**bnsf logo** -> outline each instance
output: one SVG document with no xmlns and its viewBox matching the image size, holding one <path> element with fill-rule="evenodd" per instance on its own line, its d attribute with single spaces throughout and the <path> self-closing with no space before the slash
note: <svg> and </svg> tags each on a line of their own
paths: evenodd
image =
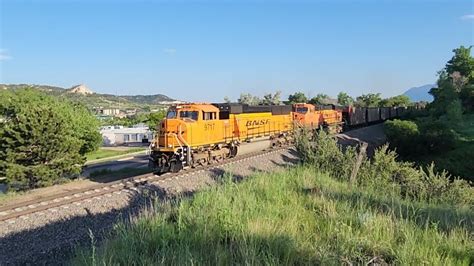
<svg viewBox="0 0 474 266">
<path fill-rule="evenodd" d="M 268 124 L 269 123 L 269 119 L 262 119 L 264 120 L 259 120 L 247 121 L 246 124 L 247 127 L 255 126 L 259 126 Z"/>
</svg>

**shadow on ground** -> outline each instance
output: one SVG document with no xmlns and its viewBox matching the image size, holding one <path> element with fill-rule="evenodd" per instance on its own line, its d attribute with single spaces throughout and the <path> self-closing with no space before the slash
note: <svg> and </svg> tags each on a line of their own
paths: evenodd
<svg viewBox="0 0 474 266">
<path fill-rule="evenodd" d="M 194 191 L 186 191 L 177 195 L 169 193 L 162 188 L 151 184 L 146 184 L 143 189 L 131 192 L 126 206 L 122 208 L 115 208 L 103 213 L 94 213 L 87 208 L 83 208 L 82 213 L 68 218 L 59 220 L 37 228 L 8 235 L 0 239 L 0 264 L 62 264 L 67 263 L 74 250 L 81 246 L 87 247 L 91 245 L 91 240 L 90 236 L 93 235 L 94 239 L 98 243 L 110 234 L 111 230 L 116 223 L 121 222 L 129 223 L 131 217 L 136 217 L 145 208 L 150 206 L 156 199 L 160 200 L 167 199 L 189 197 L 193 196 Z M 248 176 L 234 174 L 230 171 L 219 169 L 211 169 L 211 177 L 218 183 L 222 182 L 222 178 L 230 175 L 233 182 L 240 182 Z M 278 166 L 287 166 L 296 163 L 297 159 L 291 157 L 286 155 L 281 155 L 284 163 L 272 162 Z M 249 172 L 256 171 L 263 171 L 256 167 L 252 167 Z M 102 204 L 99 199 L 93 205 L 98 205 Z M 267 241 L 281 241 L 277 239 Z M 289 153 L 295 155 L 295 151 Z"/>
</svg>

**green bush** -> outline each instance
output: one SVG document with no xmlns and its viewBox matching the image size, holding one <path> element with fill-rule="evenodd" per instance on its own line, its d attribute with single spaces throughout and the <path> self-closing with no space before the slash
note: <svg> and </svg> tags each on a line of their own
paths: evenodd
<svg viewBox="0 0 474 266">
<path fill-rule="evenodd" d="M 429 120 L 424 122 L 420 123 L 420 128 L 421 132 L 419 142 L 421 145 L 421 149 L 420 147 L 421 154 L 438 153 L 444 152 L 453 149 L 456 143 L 457 135 L 451 128 L 450 124 L 437 120 Z"/>
<path fill-rule="evenodd" d="M 355 160 L 356 149 L 353 147 L 348 147 L 344 150 L 338 145 L 335 137 L 328 134 L 324 131 L 315 132 L 311 132 L 306 129 L 302 129 L 296 133 L 296 147 L 300 154 L 302 161 L 311 165 L 321 171 L 330 173 L 333 176 L 344 180 L 349 178 L 351 166 Z"/>
<path fill-rule="evenodd" d="M 399 153 L 403 155 L 407 155 L 419 152 L 420 146 L 420 132 L 416 123 L 411 121 L 394 119 L 396 120 L 389 120 L 384 123 L 384 130 L 389 141 L 391 148 L 396 149 Z"/>
<path fill-rule="evenodd" d="M 448 124 L 438 120 L 427 119 L 419 121 L 418 124 L 412 121 L 395 119 L 395 120 L 384 122 L 384 130 L 390 144 L 390 148 L 396 150 L 401 155 L 406 158 L 416 158 L 423 155 L 444 152 L 453 149 L 456 143 L 457 135 L 448 125 Z"/>
</svg>

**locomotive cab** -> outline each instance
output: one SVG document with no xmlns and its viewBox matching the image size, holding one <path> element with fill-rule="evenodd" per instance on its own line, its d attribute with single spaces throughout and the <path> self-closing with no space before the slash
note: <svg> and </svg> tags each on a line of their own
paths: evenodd
<svg viewBox="0 0 474 266">
<path fill-rule="evenodd" d="M 216 104 L 188 103 L 170 107 L 166 117 L 160 124 L 156 135 L 150 146 L 149 166 L 157 172 L 176 172 L 186 167 L 211 164 L 237 155 L 240 144 L 244 142 L 250 142 L 255 139 L 268 139 L 273 147 L 284 145 L 290 141 L 289 132 L 293 129 L 291 110 L 291 106 L 276 105 L 272 106 L 252 106 L 237 104 Z"/>
<path fill-rule="evenodd" d="M 300 126 L 302 126 L 312 128 L 319 128 L 320 124 L 320 116 L 317 112 L 316 114 L 316 109 L 314 105 L 305 103 L 298 103 L 293 105 L 293 120 Z"/>
<path fill-rule="evenodd" d="M 215 149 L 215 144 L 221 140 L 219 136 L 221 125 L 225 122 L 219 119 L 219 109 L 213 105 L 207 104 L 181 104 L 169 108 L 166 118 L 160 123 L 157 134 L 150 147 L 151 151 L 149 161 L 149 166 L 160 172 L 176 172 L 187 166 L 193 166 L 194 163 L 204 164 L 208 162 L 209 149 Z"/>
</svg>

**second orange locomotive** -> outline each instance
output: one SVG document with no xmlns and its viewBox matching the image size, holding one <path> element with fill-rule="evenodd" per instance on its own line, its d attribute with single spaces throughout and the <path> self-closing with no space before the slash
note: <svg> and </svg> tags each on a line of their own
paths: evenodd
<svg viewBox="0 0 474 266">
<path fill-rule="evenodd" d="M 271 140 L 271 145 L 276 146 L 289 143 L 292 137 L 292 132 L 295 126 L 303 126 L 313 128 L 331 128 L 338 131 L 342 123 L 342 112 L 337 110 L 316 110 L 314 105 L 306 104 L 263 106 L 253 106 L 238 104 L 204 104 L 192 103 L 188 104 L 182 104 L 170 107 L 166 117 L 159 126 L 157 135 L 150 145 L 151 151 L 148 165 L 158 172 L 176 172 L 185 167 L 193 167 L 197 165 L 204 165 L 237 155 L 240 143 L 259 138 L 267 138 Z"/>
</svg>

